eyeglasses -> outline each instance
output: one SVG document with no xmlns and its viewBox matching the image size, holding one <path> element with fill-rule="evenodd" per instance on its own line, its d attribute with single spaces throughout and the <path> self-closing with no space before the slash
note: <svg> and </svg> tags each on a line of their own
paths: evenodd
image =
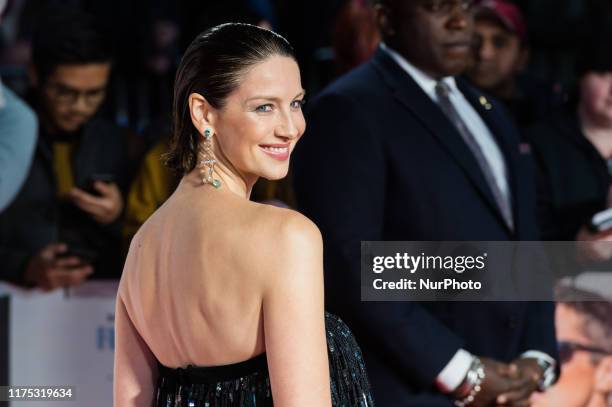
<svg viewBox="0 0 612 407">
<path fill-rule="evenodd" d="M 574 353 L 578 351 L 583 351 L 595 354 L 604 356 L 610 354 L 610 352 L 601 348 L 594 347 L 573 342 L 567 341 L 559 341 L 558 344 L 559 355 L 561 363 L 565 363 L 569 362 L 572 358 Z"/>
<path fill-rule="evenodd" d="M 52 97 L 59 103 L 73 105 L 82 97 L 87 105 L 92 106 L 100 102 L 104 97 L 106 93 L 106 88 L 101 88 L 83 91 L 61 84 L 48 84 L 47 88 L 50 92 Z"/>
<path fill-rule="evenodd" d="M 422 5 L 425 9 L 431 13 L 439 15 L 450 15 L 456 8 L 458 6 L 465 12 L 471 11 L 479 0 L 423 0 Z"/>
</svg>

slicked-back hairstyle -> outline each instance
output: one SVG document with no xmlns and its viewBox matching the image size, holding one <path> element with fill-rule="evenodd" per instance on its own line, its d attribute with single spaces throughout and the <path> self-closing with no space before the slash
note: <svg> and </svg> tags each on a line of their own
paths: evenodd
<svg viewBox="0 0 612 407">
<path fill-rule="evenodd" d="M 271 31 L 253 25 L 238 23 L 227 23 L 212 28 L 197 36 L 187 49 L 178 68 L 174 88 L 173 117 L 173 130 L 169 151 L 165 157 L 167 166 L 181 175 L 187 173 L 195 168 L 197 162 L 199 135 L 192 122 L 189 107 L 189 96 L 193 93 L 200 93 L 214 109 L 222 109 L 225 105 L 226 97 L 239 86 L 245 73 L 248 69 L 272 56 L 279 55 L 296 59 L 293 49 L 286 39 Z"/>
<path fill-rule="evenodd" d="M 88 64 L 93 63 L 110 63 L 113 58 L 113 49 L 111 40 L 94 16 L 75 7 L 62 6 L 48 7 L 39 17 L 36 29 L 33 34 L 32 43 L 32 59 L 38 78 L 41 83 L 60 65 Z"/>
</svg>

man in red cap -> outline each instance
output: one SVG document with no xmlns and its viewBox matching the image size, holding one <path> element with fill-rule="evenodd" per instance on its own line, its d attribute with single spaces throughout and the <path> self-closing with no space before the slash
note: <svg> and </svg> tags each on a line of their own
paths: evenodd
<svg viewBox="0 0 612 407">
<path fill-rule="evenodd" d="M 475 13 L 475 34 L 474 59 L 473 64 L 467 73 L 468 78 L 476 85 L 503 102 L 513 115 L 519 126 L 528 126 L 548 113 L 561 102 L 561 91 L 554 92 L 553 87 L 535 81 L 521 73 L 528 63 L 529 51 L 527 27 L 520 9 L 514 4 L 506 0 L 483 0 Z"/>
</svg>

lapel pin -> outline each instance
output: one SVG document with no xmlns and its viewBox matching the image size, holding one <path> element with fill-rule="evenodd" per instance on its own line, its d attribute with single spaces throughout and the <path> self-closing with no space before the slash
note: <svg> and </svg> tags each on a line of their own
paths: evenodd
<svg viewBox="0 0 612 407">
<path fill-rule="evenodd" d="M 493 108 L 492 104 L 488 101 L 486 97 L 482 96 L 480 96 L 479 101 L 482 106 L 487 110 L 491 110 Z"/>
</svg>

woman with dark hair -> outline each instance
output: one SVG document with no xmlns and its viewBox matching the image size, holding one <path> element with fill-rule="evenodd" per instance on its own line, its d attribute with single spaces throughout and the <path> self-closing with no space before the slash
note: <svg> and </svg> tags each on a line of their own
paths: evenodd
<svg viewBox="0 0 612 407">
<path fill-rule="evenodd" d="M 133 238 L 119 289 L 116 313 L 115 380 L 115 406 L 272 406 L 373 406 L 361 353 L 349 329 L 338 318 L 324 313 L 322 241 L 317 227 L 299 213 L 249 201 L 250 190 L 260 176 L 274 181 L 287 175 L 290 154 L 306 128 L 301 108 L 304 96 L 299 71 L 291 46 L 282 37 L 270 31 L 246 24 L 224 24 L 199 35 L 186 51 L 177 73 L 174 103 L 175 127 L 167 164 L 185 175 L 167 202 L 149 218 Z"/>
<path fill-rule="evenodd" d="M 609 269 L 609 264 L 601 263 L 612 260 L 612 229 L 596 231 L 590 224 L 594 214 L 612 208 L 612 47 L 609 42 L 601 39 L 610 38 L 612 31 L 608 22 L 599 28 L 595 25 L 590 41 L 584 44 L 584 50 L 578 64 L 578 88 L 574 100 L 557 113 L 528 129 L 527 134 L 539 167 L 539 183 L 538 187 L 540 222 L 543 240 L 562 241 L 580 241 L 576 246 L 576 259 L 559 259 L 555 268 L 560 275 L 576 274 L 587 268 L 592 270 L 599 268 Z"/>
</svg>

